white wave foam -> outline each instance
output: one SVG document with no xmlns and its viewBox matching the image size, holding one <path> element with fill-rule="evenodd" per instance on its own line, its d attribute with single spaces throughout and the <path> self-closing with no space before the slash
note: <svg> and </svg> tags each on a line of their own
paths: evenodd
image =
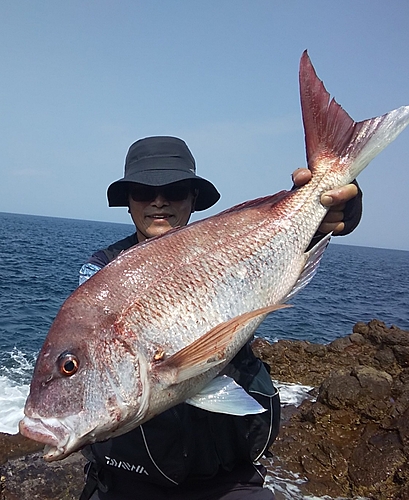
<svg viewBox="0 0 409 500">
<path fill-rule="evenodd" d="M 11 434 L 16 434 L 18 431 L 18 423 L 23 417 L 24 404 L 29 392 L 29 383 L 34 365 L 35 354 L 29 356 L 15 348 L 10 352 L 3 353 L 0 362 L 0 432 Z"/>
<path fill-rule="evenodd" d="M 281 404 L 282 406 L 291 405 L 298 406 L 306 399 L 312 399 L 309 392 L 314 388 L 310 386 L 291 383 L 285 383 L 278 381 L 274 381 L 274 384 L 279 391 Z"/>
<path fill-rule="evenodd" d="M 17 385 L 19 384 L 10 380 L 4 376 L 0 376 L 0 432 L 11 434 L 16 434 L 18 431 L 18 423 L 23 417 L 23 409 L 29 390 L 29 384 Z"/>
</svg>

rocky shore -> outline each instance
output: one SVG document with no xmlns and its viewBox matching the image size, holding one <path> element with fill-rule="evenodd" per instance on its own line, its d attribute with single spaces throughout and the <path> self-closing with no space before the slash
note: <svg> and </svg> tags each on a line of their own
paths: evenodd
<svg viewBox="0 0 409 500">
<path fill-rule="evenodd" d="M 389 328 L 377 319 L 366 324 L 357 322 L 352 334 L 324 346 L 300 341 L 282 341 L 272 344 L 260 339 L 254 341 L 253 348 L 258 356 L 270 365 L 272 379 L 312 386 L 312 399 L 306 400 L 297 408 L 286 408 L 283 412 L 283 423 L 279 437 L 270 450 L 274 458 L 267 465 L 297 474 L 307 480 L 300 487 L 305 495 L 339 497 L 351 499 L 361 496 L 373 500 L 408 500 L 409 496 L 409 333 L 393 326 Z M 77 452 L 61 462 L 45 463 L 38 445 L 20 436 L 0 434 L 0 500 L 75 500 L 82 491 L 84 458 Z"/>
</svg>

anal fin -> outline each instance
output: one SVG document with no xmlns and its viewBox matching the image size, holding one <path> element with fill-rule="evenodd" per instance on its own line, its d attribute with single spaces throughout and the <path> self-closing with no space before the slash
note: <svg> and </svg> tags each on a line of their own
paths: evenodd
<svg viewBox="0 0 409 500">
<path fill-rule="evenodd" d="M 291 291 L 287 295 L 283 301 L 285 302 L 291 299 L 308 284 L 312 280 L 316 273 L 324 253 L 328 245 L 332 235 L 332 233 L 329 233 L 320 240 L 315 246 L 305 253 L 306 259 L 304 267 L 297 281 Z"/>
</svg>

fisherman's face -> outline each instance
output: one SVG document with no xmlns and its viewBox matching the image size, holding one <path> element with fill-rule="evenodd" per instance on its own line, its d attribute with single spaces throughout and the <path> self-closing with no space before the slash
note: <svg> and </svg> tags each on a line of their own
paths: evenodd
<svg viewBox="0 0 409 500">
<path fill-rule="evenodd" d="M 143 241 L 148 238 L 164 234 L 174 227 L 185 226 L 188 222 L 192 212 L 195 198 L 190 181 L 181 181 L 155 188 L 155 187 L 135 183 L 129 184 L 129 211 L 137 230 L 137 236 L 139 242 Z"/>
</svg>

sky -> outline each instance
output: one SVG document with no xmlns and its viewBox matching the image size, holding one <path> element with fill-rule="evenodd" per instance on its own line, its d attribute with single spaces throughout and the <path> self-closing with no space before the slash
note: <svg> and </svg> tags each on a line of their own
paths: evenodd
<svg viewBox="0 0 409 500">
<path fill-rule="evenodd" d="M 195 215 L 195 219 L 211 215 L 235 204 L 292 187 L 291 171 L 306 164 L 298 85 L 299 59 L 306 48 L 320 78 L 332 95 L 357 122 L 409 104 L 409 2 L 405 0 L 307 0 L 40 0 L 1 0 L 0 5 L 0 212 L 129 223 L 128 209 L 107 207 L 106 190 L 109 184 L 123 176 L 124 158 L 129 147 L 136 139 L 152 135 L 173 135 L 185 139 L 196 159 L 198 174 L 212 181 L 223 195 L 216 207 Z M 352 235 L 336 239 L 338 243 L 409 250 L 409 127 L 358 176 L 365 197 L 362 223 Z"/>
</svg>

